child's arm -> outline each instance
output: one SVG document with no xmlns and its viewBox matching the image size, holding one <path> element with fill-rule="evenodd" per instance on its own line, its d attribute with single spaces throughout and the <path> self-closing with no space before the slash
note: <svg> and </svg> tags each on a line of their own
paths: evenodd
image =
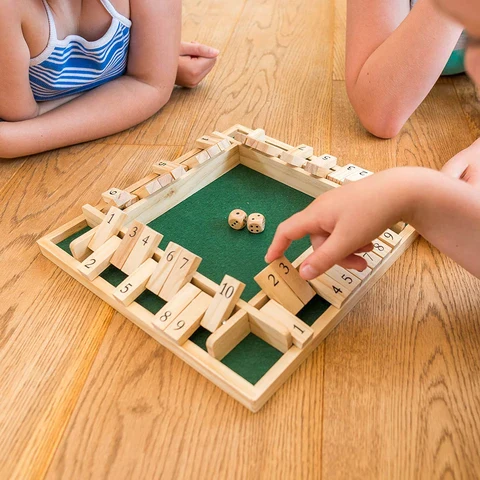
<svg viewBox="0 0 480 480">
<path fill-rule="evenodd" d="M 348 0 L 347 18 L 346 71 L 346 85 L 350 100 L 363 125 L 376 136 L 387 138 L 395 136 L 427 95 L 439 77 L 449 58 L 462 31 L 461 27 L 443 15 L 433 4 L 433 0 L 419 0 L 410 13 L 410 0 Z"/>
<path fill-rule="evenodd" d="M 163 107 L 170 97 L 176 77 L 179 52 L 181 20 L 181 2 L 177 0 L 131 0 L 131 9 L 132 29 L 127 71 L 125 75 L 84 94 L 40 116 L 22 121 L 0 123 L 0 157 L 18 157 L 103 137 L 120 131 L 142 122 Z"/>
<path fill-rule="evenodd" d="M 365 260 L 352 254 L 368 245 L 390 226 L 401 220 L 411 224 L 423 236 L 440 250 L 453 259 L 474 275 L 480 278 L 480 195 L 478 188 L 438 172 L 426 168 L 404 167 L 384 171 L 360 181 L 343 186 L 320 196 L 307 208 L 288 219 L 279 226 L 265 260 L 272 261 L 280 256 L 288 247 L 292 241 L 310 235 L 314 251 L 302 264 L 300 272 L 304 279 L 315 278 L 336 264 L 361 270 L 366 266 Z"/>
</svg>

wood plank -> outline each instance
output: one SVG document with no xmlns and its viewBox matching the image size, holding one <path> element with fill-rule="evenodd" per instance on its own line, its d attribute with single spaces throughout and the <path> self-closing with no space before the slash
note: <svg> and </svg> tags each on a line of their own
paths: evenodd
<svg viewBox="0 0 480 480">
<path fill-rule="evenodd" d="M 111 264 L 117 268 L 121 270 L 135 245 L 138 239 L 142 234 L 145 225 L 136 220 L 131 223 L 120 244 L 111 259 Z"/>
<path fill-rule="evenodd" d="M 125 305 L 127 306 L 137 299 L 144 290 L 149 279 L 157 265 L 157 262 L 151 258 L 149 258 L 139 266 L 122 282 L 118 285 L 113 293 L 114 297 Z"/>
<path fill-rule="evenodd" d="M 168 336 L 175 342 L 180 345 L 186 342 L 191 335 L 200 327 L 200 323 L 212 300 L 212 297 L 204 292 L 200 292 L 174 320 L 165 328 L 164 333 Z"/>
<path fill-rule="evenodd" d="M 221 360 L 229 353 L 244 339 L 249 335 L 251 331 L 248 313 L 242 310 L 239 310 L 227 321 L 222 324 L 213 334 L 208 337 L 206 344 L 208 353 L 213 357 L 219 360 Z"/>
<path fill-rule="evenodd" d="M 275 320 L 278 321 L 288 328 L 292 336 L 292 342 L 299 348 L 303 348 L 312 340 L 314 331 L 311 327 L 296 317 L 274 300 L 270 300 L 259 310 L 261 311 Z"/>
<path fill-rule="evenodd" d="M 163 330 L 179 316 L 185 309 L 201 292 L 199 288 L 188 282 L 178 293 L 157 312 L 152 322 L 154 327 L 160 330 Z"/>
<path fill-rule="evenodd" d="M 245 284 L 228 275 L 225 275 L 221 282 L 215 295 L 201 323 L 203 327 L 213 333 L 224 321 L 228 319 L 233 311 L 236 304 L 245 288 Z"/>
</svg>

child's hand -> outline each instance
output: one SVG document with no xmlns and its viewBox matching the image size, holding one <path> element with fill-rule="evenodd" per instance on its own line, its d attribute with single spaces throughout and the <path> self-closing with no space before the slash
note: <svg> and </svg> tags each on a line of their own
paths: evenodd
<svg viewBox="0 0 480 480">
<path fill-rule="evenodd" d="M 181 42 L 180 51 L 180 56 L 178 66 L 176 81 L 177 85 L 190 88 L 195 88 L 211 70 L 215 64 L 219 51 L 211 47 L 194 42 L 189 43 L 185 42 Z"/>
<path fill-rule="evenodd" d="M 354 183 L 343 186 L 321 195 L 308 207 L 280 224 L 266 256 L 266 261 L 270 262 L 281 256 L 293 241 L 309 235 L 314 251 L 303 263 L 300 269 L 301 276 L 307 280 L 314 279 L 336 264 L 362 271 L 366 266 L 366 261 L 353 253 L 372 250 L 371 242 L 392 225 L 402 219 L 402 211 L 408 208 L 409 191 L 403 186 L 409 183 L 401 177 L 412 173 L 410 169 L 403 168 L 384 171 Z"/>
<path fill-rule="evenodd" d="M 443 172 L 450 176 L 461 180 L 476 187 L 480 187 L 480 138 L 469 147 L 460 152 L 447 162 L 442 169 Z"/>
</svg>

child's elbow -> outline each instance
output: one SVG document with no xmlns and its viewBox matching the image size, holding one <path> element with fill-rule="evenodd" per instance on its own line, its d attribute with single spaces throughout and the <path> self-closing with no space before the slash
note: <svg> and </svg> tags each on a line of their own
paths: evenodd
<svg viewBox="0 0 480 480">
<path fill-rule="evenodd" d="M 363 126 L 368 132 L 377 137 L 383 139 L 390 139 L 396 137 L 400 132 L 403 127 L 404 123 L 399 117 L 392 114 L 387 114 L 385 115 L 372 113 L 374 114 L 359 114 L 359 119 Z"/>
<path fill-rule="evenodd" d="M 372 98 L 365 99 L 363 91 L 361 95 L 352 88 L 347 87 L 347 92 L 351 103 L 361 123 L 366 130 L 373 135 L 379 138 L 386 139 L 390 139 L 398 135 L 405 123 L 401 115 L 390 105 Z"/>
</svg>

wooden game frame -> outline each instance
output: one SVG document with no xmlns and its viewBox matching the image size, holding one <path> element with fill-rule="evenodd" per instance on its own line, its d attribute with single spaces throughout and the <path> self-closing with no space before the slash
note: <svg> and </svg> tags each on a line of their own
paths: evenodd
<svg viewBox="0 0 480 480">
<path fill-rule="evenodd" d="M 347 299 L 340 309 L 331 305 L 312 325 L 313 339 L 303 349 L 292 345 L 263 377 L 254 386 L 190 340 L 179 346 L 163 332 L 151 325 L 155 315 L 136 302 L 126 306 L 113 296 L 115 287 L 99 276 L 91 282 L 78 272 L 80 262 L 56 245 L 87 226 L 94 228 L 102 222 L 107 205 L 101 201 L 96 207 L 85 205 L 81 215 L 37 241 L 44 255 L 95 294 L 114 308 L 165 347 L 253 412 L 257 412 L 305 359 L 317 347 L 411 244 L 418 234 L 409 225 L 399 233 L 401 241 L 383 260 L 380 264 Z M 301 168 L 293 167 L 276 157 L 269 156 L 237 142 L 232 139 L 230 148 L 214 158 L 192 168 L 176 181 L 125 209 L 129 223 L 134 220 L 147 223 L 158 217 L 238 165 L 242 164 L 265 175 L 311 196 L 315 197 L 340 185 L 322 178 L 314 177 Z M 260 308 L 268 301 L 268 297 L 261 291 L 248 302 L 238 300 L 235 311 L 241 309 L 254 319 Z M 197 272 L 191 282 L 210 295 L 214 295 L 219 286 L 208 278 Z M 236 125 L 222 133 L 231 137 L 236 132 L 247 134 L 253 131 L 241 125 Z M 188 161 L 202 150 L 196 148 L 174 161 L 188 165 Z M 290 150 L 295 147 L 266 136 L 265 141 L 284 150 Z M 155 176 L 151 175 L 124 189 L 132 193 Z M 308 249 L 292 263 L 297 267 L 309 253 Z M 157 262 L 164 252 L 158 248 L 153 257 Z"/>
</svg>

